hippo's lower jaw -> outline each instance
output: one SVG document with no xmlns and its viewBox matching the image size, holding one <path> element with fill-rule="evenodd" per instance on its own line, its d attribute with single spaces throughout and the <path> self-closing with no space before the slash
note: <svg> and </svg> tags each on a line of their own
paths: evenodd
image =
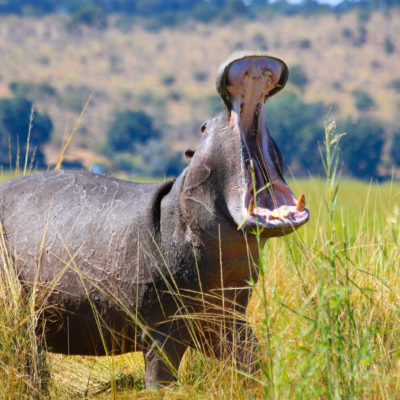
<svg viewBox="0 0 400 400">
<path fill-rule="evenodd" d="M 261 227 L 261 232 L 270 236 L 281 236 L 292 232 L 309 220 L 309 211 L 305 209 L 301 211 L 297 210 L 296 206 L 283 206 L 273 209 L 272 211 L 266 208 L 258 207 L 254 210 L 253 214 L 250 214 L 241 228 L 248 230 L 253 229 L 257 224 L 260 229 Z"/>
<path fill-rule="evenodd" d="M 260 54 L 252 57 L 238 58 L 225 66 L 223 92 L 231 107 L 230 127 L 241 136 L 243 150 L 244 174 L 248 189 L 243 199 L 241 229 L 253 229 L 257 225 L 262 228 L 263 236 L 267 237 L 284 235 L 293 231 L 309 220 L 309 212 L 305 207 L 304 194 L 297 200 L 283 178 L 283 167 L 282 156 L 267 130 L 263 106 L 265 100 L 278 86 L 285 67 L 279 60 Z"/>
<path fill-rule="evenodd" d="M 287 186 L 280 189 L 286 189 L 285 203 L 278 203 L 278 196 L 271 197 L 277 192 L 276 186 L 273 191 L 264 190 L 265 194 L 261 192 L 255 199 L 253 194 L 254 190 L 250 190 L 248 194 L 246 215 L 243 223 L 240 228 L 247 230 L 254 230 L 257 224 L 263 235 L 268 237 L 273 236 L 280 236 L 288 234 L 292 232 L 309 220 L 309 211 L 305 206 L 305 198 L 302 194 L 297 201 Z M 283 194 L 280 192 L 279 200 L 282 201 Z"/>
</svg>

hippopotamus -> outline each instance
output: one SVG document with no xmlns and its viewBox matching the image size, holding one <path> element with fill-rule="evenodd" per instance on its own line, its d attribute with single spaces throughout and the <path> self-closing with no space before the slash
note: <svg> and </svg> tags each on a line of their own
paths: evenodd
<svg viewBox="0 0 400 400">
<path fill-rule="evenodd" d="M 193 346 L 208 356 L 221 358 L 235 356 L 238 367 L 247 369 L 256 364 L 253 357 L 256 339 L 245 318 L 246 309 L 258 271 L 259 245 L 269 238 L 289 234 L 308 221 L 309 213 L 302 194 L 297 200 L 285 180 L 282 155 L 267 129 L 264 102 L 282 89 L 288 79 L 288 68 L 284 62 L 263 52 L 240 52 L 232 55 L 219 67 L 216 78 L 216 88 L 222 99 L 222 109 L 218 116 L 208 119 L 201 127 L 201 143 L 195 151 L 189 151 L 190 163 L 177 178 L 160 183 L 137 183 L 84 171 L 61 170 L 42 172 L 5 181 L 0 184 L 0 218 L 5 242 L 18 274 L 24 295 L 34 294 L 39 314 L 37 332 L 45 337 L 46 350 L 71 355 L 111 355 L 140 350 L 144 353 L 146 385 L 163 385 L 173 381 L 185 350 Z"/>
</svg>

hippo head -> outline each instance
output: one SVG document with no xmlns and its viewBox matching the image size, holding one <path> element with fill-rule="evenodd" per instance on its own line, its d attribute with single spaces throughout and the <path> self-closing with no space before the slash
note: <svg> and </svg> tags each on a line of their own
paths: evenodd
<svg viewBox="0 0 400 400">
<path fill-rule="evenodd" d="M 287 67 L 283 61 L 260 52 L 252 53 L 234 53 L 218 69 L 216 82 L 217 90 L 223 100 L 224 106 L 223 112 L 217 116 L 208 120 L 202 127 L 203 136 L 201 144 L 195 153 L 187 172 L 185 186 L 189 191 L 185 199 L 192 203 L 191 207 L 199 207 L 203 209 L 203 214 L 216 214 L 221 225 L 221 214 L 226 222 L 245 232 L 252 232 L 258 226 L 263 238 L 285 235 L 295 230 L 309 220 L 309 213 L 302 194 L 297 200 L 283 178 L 283 159 L 267 128 L 263 104 L 268 98 L 282 89 L 287 80 L 288 72 Z"/>
</svg>

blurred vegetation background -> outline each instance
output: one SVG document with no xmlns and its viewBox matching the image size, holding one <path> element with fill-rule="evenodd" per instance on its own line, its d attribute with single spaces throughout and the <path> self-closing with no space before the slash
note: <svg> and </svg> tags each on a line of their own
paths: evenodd
<svg viewBox="0 0 400 400">
<path fill-rule="evenodd" d="M 323 118 L 328 114 L 337 120 L 338 131 L 346 134 L 342 139 L 342 170 L 345 175 L 365 179 L 400 178 L 400 46 L 396 38 L 400 37 L 400 0 L 345 0 L 332 5 L 306 0 L 293 4 L 286 1 L 248 0 L 2 0 L 0 4 L 0 46 L 3 62 L 0 71 L 0 165 L 4 170 L 23 164 L 26 151 L 32 165 L 44 169 L 55 164 L 62 144 L 90 98 L 83 120 L 66 156 L 63 166 L 138 177 L 167 176 L 177 175 L 185 166 L 183 152 L 187 147 L 194 148 L 200 143 L 199 128 L 204 120 L 217 113 L 223 107 L 214 87 L 214 74 L 219 64 L 234 50 L 263 49 L 285 60 L 291 72 L 287 89 L 269 100 L 266 108 L 269 128 L 284 155 L 287 170 L 298 177 L 322 173 L 318 146 L 323 142 Z"/>
</svg>

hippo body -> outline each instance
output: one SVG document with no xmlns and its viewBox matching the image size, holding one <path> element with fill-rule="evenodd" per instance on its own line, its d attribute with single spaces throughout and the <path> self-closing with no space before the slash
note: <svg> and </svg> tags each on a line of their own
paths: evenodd
<svg viewBox="0 0 400 400">
<path fill-rule="evenodd" d="M 144 352 L 146 368 L 146 384 L 167 383 L 173 380 L 184 352 L 188 346 L 196 347 L 207 354 L 219 357 L 229 356 L 232 348 L 236 346 L 237 360 L 246 370 L 251 364 L 251 354 L 256 341 L 244 317 L 251 291 L 247 282 L 251 278 L 256 282 L 257 241 L 252 232 L 258 227 L 263 240 L 291 232 L 309 220 L 308 210 L 293 195 L 283 178 L 282 160 L 278 149 L 267 130 L 261 106 L 266 98 L 279 90 L 287 80 L 287 70 L 284 62 L 261 53 L 240 53 L 231 57 L 221 66 L 217 76 L 217 89 L 225 103 L 223 111 L 202 126 L 202 140 L 189 165 L 177 179 L 158 184 L 129 182 L 88 172 L 52 171 L 14 179 L 0 184 L 0 218 L 7 246 L 14 259 L 24 289 L 28 292 L 35 290 L 38 306 L 43 309 L 39 331 L 44 332 L 48 349 L 55 352 L 88 355 L 117 354 L 136 350 Z"/>
</svg>

